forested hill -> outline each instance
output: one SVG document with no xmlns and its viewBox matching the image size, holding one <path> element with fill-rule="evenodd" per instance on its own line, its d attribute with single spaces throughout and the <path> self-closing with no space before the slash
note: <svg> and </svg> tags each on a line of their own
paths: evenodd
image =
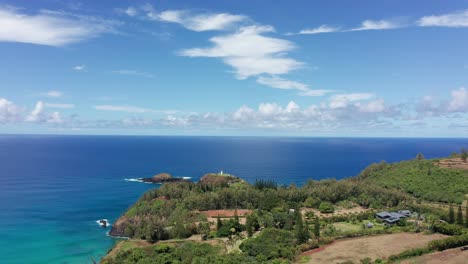
<svg viewBox="0 0 468 264">
<path fill-rule="evenodd" d="M 468 193 L 468 170 L 453 168 L 444 168 L 439 165 L 439 160 L 435 159 L 431 160 L 416 160 L 405 161 L 389 164 L 385 162 L 377 163 L 371 165 L 361 172 L 358 178 L 364 182 L 376 184 L 386 188 L 396 188 L 406 192 L 417 198 L 437 202 L 462 203 Z"/>
</svg>

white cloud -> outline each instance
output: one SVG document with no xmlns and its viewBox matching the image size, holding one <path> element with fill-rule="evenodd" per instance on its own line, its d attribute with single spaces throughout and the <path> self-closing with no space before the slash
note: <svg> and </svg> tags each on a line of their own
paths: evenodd
<svg viewBox="0 0 468 264">
<path fill-rule="evenodd" d="M 374 95 L 370 93 L 351 93 L 349 94 L 339 94 L 335 95 L 330 98 L 330 108 L 334 109 L 339 108 L 344 108 L 346 107 L 352 102 L 371 99 Z"/>
<path fill-rule="evenodd" d="M 50 91 L 49 91 L 43 94 L 43 96 L 47 97 L 54 98 L 62 97 L 63 95 L 64 94 L 60 91 L 54 90 Z"/>
<path fill-rule="evenodd" d="M 108 111 L 126 112 L 131 113 L 142 113 L 151 112 L 154 111 L 150 109 L 133 106 L 123 105 L 125 106 L 109 105 L 97 105 L 93 107 L 97 110 Z"/>
<path fill-rule="evenodd" d="M 44 104 L 42 101 L 38 101 L 35 106 L 35 107 L 31 113 L 26 117 L 26 121 L 31 122 L 36 122 L 40 121 L 43 117 L 44 108 Z"/>
<path fill-rule="evenodd" d="M 22 13 L 17 9 L 0 6 L 0 41 L 7 42 L 16 42 L 36 44 L 40 45 L 59 46 L 77 42 L 98 36 L 105 33 L 115 32 L 114 27 L 117 23 L 89 16 L 82 16 L 70 14 L 62 12 L 58 12 L 42 10 L 38 13 L 33 15 Z"/>
<path fill-rule="evenodd" d="M 73 67 L 73 70 L 78 71 L 84 71 L 85 70 L 85 66 L 83 65 L 77 65 Z"/>
<path fill-rule="evenodd" d="M 247 17 L 242 15 L 235 15 L 227 13 L 218 13 L 196 14 L 192 14 L 191 12 L 184 10 L 168 10 L 158 13 L 151 9 L 147 14 L 150 19 L 165 22 L 175 23 L 180 24 L 184 27 L 190 30 L 199 32 L 203 31 L 222 30 L 230 29 L 235 25 L 243 21 L 247 20 Z"/>
<path fill-rule="evenodd" d="M 363 103 L 357 103 L 355 104 L 361 112 L 370 113 L 376 113 L 383 112 L 385 109 L 385 103 L 383 99 L 378 99 L 367 103 L 361 104 Z"/>
<path fill-rule="evenodd" d="M 398 28 L 403 26 L 399 24 L 398 23 L 386 20 L 366 20 L 362 22 L 360 27 L 354 28 L 349 31 L 355 31 L 374 30 L 380 30 L 393 29 Z"/>
<path fill-rule="evenodd" d="M 12 102 L 4 98 L 0 98 L 0 123 L 4 123 L 13 122 L 17 121 L 20 117 L 21 109 L 17 106 Z"/>
<path fill-rule="evenodd" d="M 56 108 L 67 109 L 74 108 L 75 106 L 74 104 L 70 104 L 56 103 L 45 103 L 45 105 L 44 106 L 48 108 Z"/>
<path fill-rule="evenodd" d="M 128 7 L 124 12 L 126 13 L 124 14 L 128 14 L 127 15 L 132 17 L 137 15 L 138 13 L 137 9 L 133 7 Z"/>
<path fill-rule="evenodd" d="M 318 26 L 320 27 L 309 29 L 305 29 L 301 30 L 298 34 L 304 35 L 308 34 L 312 34 L 329 33 L 336 32 L 340 31 L 340 28 L 326 25 L 325 25 Z"/>
<path fill-rule="evenodd" d="M 123 69 L 118 70 L 112 71 L 112 73 L 123 75 L 128 75 L 139 76 L 149 78 L 153 78 L 154 76 L 153 74 L 146 72 L 135 70 Z"/>
<path fill-rule="evenodd" d="M 285 56 L 286 53 L 294 48 L 293 43 L 283 39 L 268 37 L 261 34 L 275 31 L 272 26 L 249 26 L 247 27 L 242 27 L 235 33 L 214 37 L 209 40 L 214 44 L 209 48 L 197 48 L 187 49 L 180 52 L 180 56 L 197 57 L 206 57 L 221 58 L 227 64 L 234 68 L 237 78 L 242 79 L 263 74 L 267 74 L 274 75 L 287 73 L 302 66 L 302 63 Z"/>
<path fill-rule="evenodd" d="M 468 91 L 463 87 L 456 90 L 452 90 L 451 93 L 451 99 L 448 105 L 448 106 L 447 110 L 451 112 L 468 112 Z"/>
<path fill-rule="evenodd" d="M 64 122 L 64 120 L 60 114 L 59 112 L 52 112 L 48 117 L 46 121 L 47 123 L 56 124 L 60 124 Z"/>
<path fill-rule="evenodd" d="M 275 76 L 266 77 L 264 76 L 259 76 L 256 81 L 260 84 L 269 86 L 275 88 L 289 90 L 296 90 L 300 91 L 299 96 L 322 96 L 328 93 L 333 92 L 332 90 L 313 90 L 308 87 L 308 85 L 300 82 L 289 80 Z"/>
<path fill-rule="evenodd" d="M 468 27 L 468 9 L 463 11 L 454 13 L 447 14 L 436 16 L 435 15 L 431 16 L 425 16 L 419 19 L 417 22 L 418 25 L 424 27 L 436 26 L 437 27 Z"/>
<path fill-rule="evenodd" d="M 45 107 L 45 105 L 42 101 L 38 101 L 35 106 L 35 107 L 31 112 L 25 119 L 26 122 L 44 123 L 57 124 L 62 123 L 65 121 L 64 120 L 59 112 L 56 112 L 48 113 L 44 111 Z"/>
<path fill-rule="evenodd" d="M 308 89 L 310 90 L 304 91 L 299 93 L 300 96 L 310 96 L 314 97 L 319 96 L 323 96 L 329 93 L 335 92 L 333 91 L 335 90 L 318 89 Z"/>
<path fill-rule="evenodd" d="M 293 89 L 303 91 L 308 91 L 309 89 L 307 85 L 302 83 L 285 79 L 276 76 L 268 77 L 260 76 L 257 80 L 258 83 L 269 86 L 274 88 L 283 89 L 290 90 L 288 89 Z"/>
</svg>

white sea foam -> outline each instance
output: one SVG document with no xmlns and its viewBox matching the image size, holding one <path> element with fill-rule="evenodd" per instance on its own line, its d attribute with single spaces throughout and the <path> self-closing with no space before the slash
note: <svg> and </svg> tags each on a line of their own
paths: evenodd
<svg viewBox="0 0 468 264">
<path fill-rule="evenodd" d="M 107 226 L 111 226 L 111 223 L 106 219 L 101 219 L 94 221 L 99 225 L 101 226 L 100 220 L 105 220 L 107 222 Z"/>
<path fill-rule="evenodd" d="M 126 181 L 133 182 L 145 182 L 140 178 L 131 178 L 127 179 L 123 179 Z"/>
<path fill-rule="evenodd" d="M 181 177 L 184 179 L 188 180 L 192 178 L 193 177 L 187 177 L 189 176 L 185 177 Z"/>
<path fill-rule="evenodd" d="M 108 233 L 111 231 L 109 231 L 105 233 L 107 234 L 106 235 L 113 238 L 124 239 L 131 239 L 129 237 L 119 236 L 113 236 Z"/>
</svg>

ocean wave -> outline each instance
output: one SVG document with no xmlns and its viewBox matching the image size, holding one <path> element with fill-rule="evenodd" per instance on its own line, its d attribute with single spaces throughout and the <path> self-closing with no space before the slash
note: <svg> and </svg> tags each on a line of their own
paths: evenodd
<svg viewBox="0 0 468 264">
<path fill-rule="evenodd" d="M 123 179 L 126 181 L 133 182 L 145 182 L 140 178 L 131 178 L 127 179 Z"/>
<path fill-rule="evenodd" d="M 192 178 L 193 177 L 189 177 L 187 176 L 185 177 L 181 177 L 184 179 L 188 180 Z"/>
<path fill-rule="evenodd" d="M 100 223 L 100 220 L 105 220 L 107 222 L 107 226 L 111 226 L 111 224 L 108 219 L 100 219 L 95 221 L 98 225 L 102 225 Z"/>
<path fill-rule="evenodd" d="M 113 238 L 122 239 L 130 239 L 130 237 L 120 236 L 113 236 L 108 233 L 111 231 L 107 231 L 109 232 L 106 232 L 106 235 Z"/>
</svg>

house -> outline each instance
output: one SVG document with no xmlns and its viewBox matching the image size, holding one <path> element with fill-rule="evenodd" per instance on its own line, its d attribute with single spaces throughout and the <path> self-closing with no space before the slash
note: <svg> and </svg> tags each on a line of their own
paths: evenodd
<svg viewBox="0 0 468 264">
<path fill-rule="evenodd" d="M 400 219 L 405 218 L 411 216 L 411 212 L 408 210 L 400 210 L 396 212 L 390 212 L 386 211 L 380 212 L 376 214 L 377 219 L 381 220 L 382 221 L 387 224 L 391 225 L 397 223 Z"/>
<path fill-rule="evenodd" d="M 403 215 L 406 217 L 410 217 L 412 215 L 411 211 L 407 210 L 400 210 L 396 212 Z"/>
</svg>

